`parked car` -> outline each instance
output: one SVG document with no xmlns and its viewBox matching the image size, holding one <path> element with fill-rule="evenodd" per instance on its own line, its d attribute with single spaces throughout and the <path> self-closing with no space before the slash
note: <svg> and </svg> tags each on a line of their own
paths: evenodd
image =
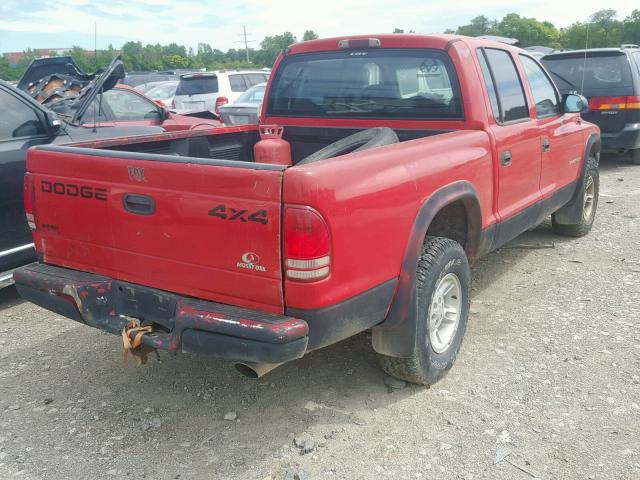
<svg viewBox="0 0 640 480">
<path fill-rule="evenodd" d="M 124 68 L 122 63 L 117 57 L 105 71 L 92 74 L 81 72 L 71 57 L 51 57 L 34 60 L 30 65 L 17 86 L 42 104 L 60 114 L 66 122 L 75 125 L 82 125 L 92 129 L 94 125 L 109 126 L 120 125 L 157 126 L 169 131 L 188 129 L 217 127 L 222 124 L 215 119 L 198 118 L 191 116 L 176 115 L 132 87 L 118 83 L 124 76 Z"/>
<path fill-rule="evenodd" d="M 165 80 L 163 81 L 154 81 L 137 85 L 132 88 L 134 88 L 139 91 L 146 94 L 148 91 L 156 87 L 165 83 L 170 82 Z M 124 84 L 123 82 L 120 84 Z"/>
<path fill-rule="evenodd" d="M 581 116 L 586 120 L 592 122 L 599 126 L 602 132 L 602 151 L 606 153 L 620 153 L 628 155 L 633 163 L 640 164 L 640 48 L 614 48 L 568 51 L 550 54 L 543 57 L 542 62 L 555 79 L 561 92 L 566 93 L 576 91 L 586 96 L 589 101 L 589 111 Z"/>
<path fill-rule="evenodd" d="M 180 115 L 172 112 L 135 89 L 119 83 L 110 90 L 104 92 L 102 96 L 95 99 L 81 120 L 82 124 L 90 127 L 96 122 L 101 125 L 142 125 L 159 126 L 168 131 L 187 130 L 201 128 L 214 128 L 222 126 L 221 122 L 213 118 L 209 119 L 186 115 Z"/>
<path fill-rule="evenodd" d="M 10 280 L 12 269 L 37 260 L 23 205 L 23 186 L 26 167 L 26 156 L 28 148 L 36 145 L 57 144 L 121 136 L 127 136 L 163 132 L 159 127 L 112 127 L 86 128 L 64 122 L 60 117 L 20 90 L 6 82 L 0 80 L 0 160 L 0 286 Z"/>
<path fill-rule="evenodd" d="M 233 104 L 219 107 L 220 118 L 225 125 L 247 124 L 257 124 L 259 119 L 261 109 L 267 83 L 260 83 L 250 88 L 241 95 L 238 98 Z"/>
<path fill-rule="evenodd" d="M 131 72 L 127 72 L 125 76 L 121 81 L 122 84 L 137 88 L 143 85 L 147 85 L 151 83 L 178 80 L 179 76 L 179 73 L 172 71 L 133 71 Z"/>
<path fill-rule="evenodd" d="M 147 91 L 143 92 L 146 96 L 150 98 L 160 105 L 168 108 L 173 104 L 173 100 L 178 83 L 178 81 L 172 81 L 170 82 L 162 82 L 153 87 Z"/>
<path fill-rule="evenodd" d="M 193 111 L 211 110 L 218 114 L 220 106 L 234 102 L 244 92 L 249 88 L 257 84 L 267 82 L 270 73 L 262 70 L 218 70 L 220 71 L 190 73 L 181 75 L 172 106 L 179 113 Z"/>
<path fill-rule="evenodd" d="M 152 349 L 215 355 L 240 363 L 237 368 L 254 377 L 307 353 L 372 328 L 373 345 L 387 373 L 412 382 L 433 384 L 451 368 L 460 350 L 470 309 L 470 264 L 551 216 L 555 233 L 577 237 L 588 234 L 593 224 L 598 203 L 600 134 L 596 126 L 579 118 L 587 99 L 577 94 L 560 95 L 545 69 L 525 51 L 502 43 L 466 37 L 390 34 L 370 37 L 331 38 L 292 45 L 277 60 L 261 116 L 261 127 L 246 125 L 211 130 L 157 135 L 153 138 L 107 141 L 98 145 L 40 146 L 29 151 L 25 199 L 40 262 L 17 270 L 14 276 L 20 295 L 59 314 L 121 336 L 125 350 L 141 357 Z M 87 199 L 74 194 L 84 188 Z"/>
</svg>

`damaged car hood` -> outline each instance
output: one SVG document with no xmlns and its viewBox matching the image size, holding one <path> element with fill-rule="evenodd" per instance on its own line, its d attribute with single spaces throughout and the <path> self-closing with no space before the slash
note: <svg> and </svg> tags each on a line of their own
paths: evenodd
<svg viewBox="0 0 640 480">
<path fill-rule="evenodd" d="M 106 69 L 97 71 L 92 74 L 88 74 L 82 71 L 70 56 L 37 59 L 31 62 L 25 73 L 19 82 L 17 87 L 27 93 L 33 98 L 53 111 L 65 117 L 70 123 L 79 124 L 82 117 L 99 93 L 112 89 L 125 75 L 124 64 L 117 56 Z"/>
</svg>

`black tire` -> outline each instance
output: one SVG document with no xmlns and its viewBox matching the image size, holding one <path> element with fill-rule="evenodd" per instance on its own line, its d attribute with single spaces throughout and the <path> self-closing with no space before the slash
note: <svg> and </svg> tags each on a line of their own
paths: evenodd
<svg viewBox="0 0 640 480">
<path fill-rule="evenodd" d="M 596 158 L 589 156 L 588 163 L 585 173 L 584 184 L 584 195 L 582 200 L 583 204 L 583 214 L 579 223 L 573 224 L 561 224 L 556 221 L 555 214 L 552 217 L 552 228 L 554 233 L 566 236 L 577 237 L 581 237 L 589 233 L 592 228 L 595 218 L 598 203 L 599 191 L 599 173 Z M 590 182 L 593 182 L 593 191 L 589 193 L 589 188 Z M 593 197 L 590 204 L 587 200 L 588 193 Z M 589 211 L 586 210 L 590 206 Z"/>
<path fill-rule="evenodd" d="M 454 364 L 462 343 L 468 318 L 470 302 L 470 269 L 466 255 L 461 245 L 450 239 L 439 237 L 426 237 L 418 265 L 416 277 L 416 300 L 417 322 L 413 352 L 408 358 L 399 358 L 378 354 L 382 369 L 390 375 L 417 384 L 431 385 L 443 377 Z M 460 309 L 460 316 L 457 327 L 450 342 L 444 351 L 437 352 L 432 344 L 429 331 L 436 288 L 447 275 L 452 273 L 459 279 L 461 296 Z"/>
<path fill-rule="evenodd" d="M 630 153 L 631 163 L 635 165 L 640 165 L 640 149 L 633 149 L 635 150 L 631 150 Z"/>
<path fill-rule="evenodd" d="M 397 143 L 399 140 L 396 134 L 392 129 L 385 127 L 378 127 L 361 131 L 337 141 L 306 157 L 296 164 L 300 165 L 308 164 L 354 151 L 361 151 L 376 147 Z"/>
</svg>

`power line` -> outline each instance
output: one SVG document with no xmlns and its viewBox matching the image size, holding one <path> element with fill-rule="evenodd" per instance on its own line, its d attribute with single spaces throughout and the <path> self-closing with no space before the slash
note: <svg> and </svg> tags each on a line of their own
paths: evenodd
<svg viewBox="0 0 640 480">
<path fill-rule="evenodd" d="M 248 44 L 251 43 L 255 42 L 255 40 L 248 40 L 248 36 L 252 35 L 251 34 L 247 34 L 245 25 L 243 25 L 243 33 L 238 35 L 244 38 L 244 40 L 233 42 L 236 43 L 244 43 L 245 46 L 246 60 L 247 63 L 250 63 L 249 52 Z"/>
</svg>

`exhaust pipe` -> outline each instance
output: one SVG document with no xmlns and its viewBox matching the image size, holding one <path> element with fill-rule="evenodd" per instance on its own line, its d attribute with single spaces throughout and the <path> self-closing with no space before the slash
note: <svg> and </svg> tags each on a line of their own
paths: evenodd
<svg viewBox="0 0 640 480">
<path fill-rule="evenodd" d="M 283 364 L 284 363 L 263 363 L 243 362 L 239 362 L 234 365 L 237 371 L 243 375 L 247 377 L 255 379 L 259 378 L 263 376 L 269 372 Z"/>
</svg>

